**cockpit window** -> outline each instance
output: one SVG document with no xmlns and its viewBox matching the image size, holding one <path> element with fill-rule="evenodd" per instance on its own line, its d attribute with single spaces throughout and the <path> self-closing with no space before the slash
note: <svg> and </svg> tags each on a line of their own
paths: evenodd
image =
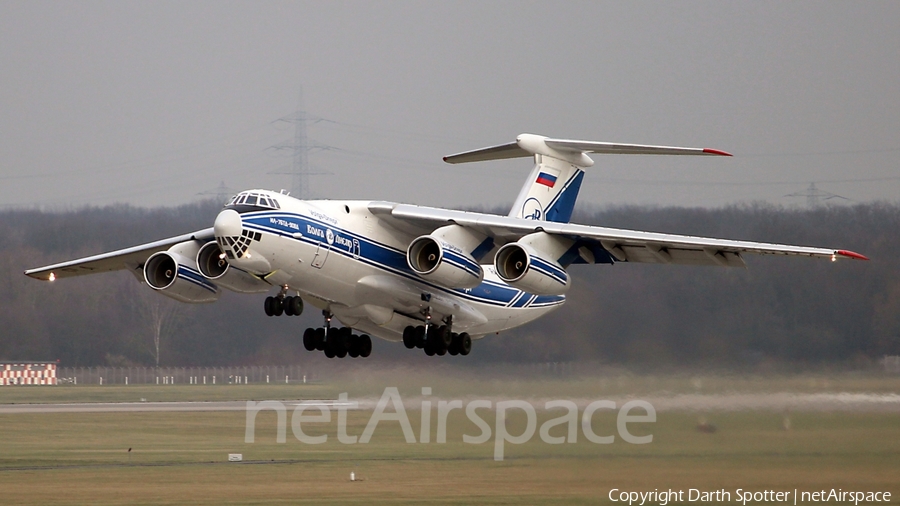
<svg viewBox="0 0 900 506">
<path fill-rule="evenodd" d="M 256 193 L 245 192 L 236 195 L 226 207 L 233 206 L 251 206 L 272 209 L 280 209 L 278 202 L 265 195 Z"/>
</svg>

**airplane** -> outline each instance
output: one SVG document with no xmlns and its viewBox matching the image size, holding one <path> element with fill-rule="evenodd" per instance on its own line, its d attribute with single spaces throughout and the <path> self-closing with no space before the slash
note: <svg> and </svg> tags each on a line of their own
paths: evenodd
<svg viewBox="0 0 900 506">
<path fill-rule="evenodd" d="M 451 164 L 533 156 L 534 165 L 507 216 L 378 201 L 338 200 L 299 200 L 282 191 L 250 190 L 239 192 L 225 205 L 210 228 L 141 245 L 24 271 L 28 277 L 50 280 L 125 269 L 158 293 L 186 303 L 216 302 L 223 289 L 246 294 L 264 294 L 277 287 L 278 293 L 264 298 L 264 311 L 268 316 L 300 315 L 306 303 L 322 311 L 323 326 L 304 330 L 302 343 L 307 351 L 322 351 L 328 357 L 368 357 L 372 349 L 371 335 L 423 350 L 428 355 L 469 355 L 474 340 L 526 324 L 562 306 L 571 283 L 567 269 L 574 264 L 648 263 L 745 267 L 743 254 L 788 255 L 836 259 L 869 260 L 863 255 L 847 250 L 740 241 L 569 224 L 585 171 L 595 163 L 589 154 L 732 156 L 726 152 L 708 149 L 585 141 L 521 134 L 512 142 L 443 157 Z"/>
</svg>

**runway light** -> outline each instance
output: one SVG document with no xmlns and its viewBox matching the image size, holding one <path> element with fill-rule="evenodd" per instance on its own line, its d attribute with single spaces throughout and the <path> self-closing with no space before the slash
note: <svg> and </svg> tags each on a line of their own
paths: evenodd
<svg viewBox="0 0 900 506">
<path fill-rule="evenodd" d="M 48 279 L 52 282 L 53 281 L 56 279 L 55 273 L 53 273 L 51 272 Z"/>
</svg>

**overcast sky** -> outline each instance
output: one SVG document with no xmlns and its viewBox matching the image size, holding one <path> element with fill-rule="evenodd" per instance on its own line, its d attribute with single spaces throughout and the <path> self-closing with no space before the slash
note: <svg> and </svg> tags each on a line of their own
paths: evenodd
<svg viewBox="0 0 900 506">
<path fill-rule="evenodd" d="M 311 192 L 315 197 L 389 200 L 439 206 L 491 206 L 512 201 L 532 164 L 524 159 L 453 166 L 440 162 L 442 155 L 511 141 L 521 132 L 576 139 L 716 148 L 735 153 L 735 158 L 593 156 L 597 163 L 586 176 L 579 205 L 639 204 L 716 206 L 756 201 L 803 206 L 805 199 L 783 197 L 816 182 L 819 188 L 859 202 L 899 200 L 900 181 L 900 2 L 258 2 L 53 2 L 0 0 L 0 206 L 73 206 L 122 202 L 145 206 L 189 203 L 224 182 L 229 188 L 290 188 L 290 151 L 276 148 L 292 142 L 294 124 L 280 120 L 296 111 L 302 87 L 304 109 L 317 120 L 308 124 L 309 141 L 331 148 L 310 152 Z"/>
</svg>

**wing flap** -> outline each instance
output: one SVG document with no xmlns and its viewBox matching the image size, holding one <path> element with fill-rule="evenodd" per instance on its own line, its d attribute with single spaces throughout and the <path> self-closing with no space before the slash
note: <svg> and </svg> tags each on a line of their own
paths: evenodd
<svg viewBox="0 0 900 506">
<path fill-rule="evenodd" d="M 64 262 L 42 267 L 26 270 L 25 275 L 42 280 L 49 280 L 125 269 L 134 270 L 140 267 L 149 256 L 156 252 L 165 250 L 176 244 L 191 240 L 206 241 L 214 239 L 213 229 L 209 228 L 195 232 L 123 249 Z"/>
<path fill-rule="evenodd" d="M 746 267 L 745 263 L 739 252 L 725 251 L 708 248 L 702 248 L 692 249 L 683 247 L 679 248 L 671 246 L 666 247 L 643 245 L 624 245 L 618 247 L 625 253 L 621 259 L 616 254 L 617 259 L 634 263 L 656 263 L 682 265 L 703 265 L 729 267 Z"/>
</svg>

